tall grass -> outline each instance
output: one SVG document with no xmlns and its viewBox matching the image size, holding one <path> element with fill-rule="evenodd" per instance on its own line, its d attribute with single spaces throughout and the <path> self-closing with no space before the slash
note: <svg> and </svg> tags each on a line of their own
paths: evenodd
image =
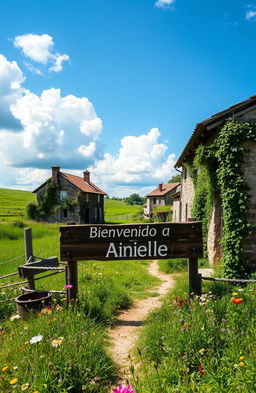
<svg viewBox="0 0 256 393">
<path fill-rule="evenodd" d="M 137 375 L 132 368 L 134 379 L 133 383 L 136 388 L 136 393 L 169 393 L 173 392 L 188 393 L 203 393 L 207 392 L 216 393 L 232 393 L 238 391 L 244 393 L 251 393 L 256 391 L 255 363 L 256 348 L 255 339 L 256 324 L 255 307 L 255 286 L 233 289 L 229 286 L 229 292 L 225 294 L 227 286 L 221 291 L 219 287 L 216 295 L 211 291 L 191 303 L 187 302 L 187 288 L 183 285 L 187 280 L 180 276 L 178 280 L 178 285 L 161 308 L 153 313 L 149 318 L 139 344 L 139 355 L 142 366 L 142 370 Z M 210 284 L 211 289 L 215 288 Z"/>
</svg>

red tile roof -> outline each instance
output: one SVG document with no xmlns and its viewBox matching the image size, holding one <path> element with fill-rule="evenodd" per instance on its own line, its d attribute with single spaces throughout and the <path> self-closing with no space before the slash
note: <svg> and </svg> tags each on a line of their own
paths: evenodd
<svg viewBox="0 0 256 393">
<path fill-rule="evenodd" d="M 88 184 L 83 178 L 73 175 L 62 172 L 60 172 L 60 176 L 61 174 L 62 176 L 76 187 L 82 191 L 88 193 L 92 193 L 105 195 L 107 194 L 93 183 L 90 181 Z"/>
<path fill-rule="evenodd" d="M 81 191 L 88 193 L 107 195 L 107 194 L 93 183 L 90 181 L 89 183 L 87 182 L 81 177 L 62 172 L 59 172 L 59 176 L 61 176 L 64 178 Z M 34 194 L 50 180 L 53 178 L 51 176 L 50 178 L 33 191 Z"/>
<path fill-rule="evenodd" d="M 179 183 L 170 183 L 166 184 L 162 184 L 162 188 L 161 192 L 159 186 L 147 195 L 147 197 L 155 196 L 159 196 L 164 195 L 173 190 L 181 184 Z"/>
</svg>

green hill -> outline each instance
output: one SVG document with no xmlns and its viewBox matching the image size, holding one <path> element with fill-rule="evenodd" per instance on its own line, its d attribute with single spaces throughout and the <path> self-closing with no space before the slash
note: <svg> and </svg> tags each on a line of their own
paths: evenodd
<svg viewBox="0 0 256 393">
<path fill-rule="evenodd" d="M 15 190 L 0 188 L 0 222 L 10 221 L 14 220 L 25 219 L 25 210 L 27 204 L 36 200 L 36 195 L 30 192 L 26 191 Z"/>
</svg>

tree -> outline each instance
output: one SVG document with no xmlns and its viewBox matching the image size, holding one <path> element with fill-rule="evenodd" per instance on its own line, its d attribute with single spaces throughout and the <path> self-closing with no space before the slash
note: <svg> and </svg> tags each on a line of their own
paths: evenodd
<svg viewBox="0 0 256 393">
<path fill-rule="evenodd" d="M 177 183 L 181 182 L 181 175 L 179 174 L 180 175 L 175 175 L 171 177 L 171 179 L 167 182 L 170 183 Z"/>
<path fill-rule="evenodd" d="M 144 198 L 139 196 L 139 194 L 135 193 L 132 194 L 124 200 L 128 205 L 142 205 L 144 202 Z"/>
</svg>

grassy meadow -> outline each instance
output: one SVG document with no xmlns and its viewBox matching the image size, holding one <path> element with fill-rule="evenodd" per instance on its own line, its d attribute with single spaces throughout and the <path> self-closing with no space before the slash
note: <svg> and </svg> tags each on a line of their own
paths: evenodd
<svg viewBox="0 0 256 393">
<path fill-rule="evenodd" d="M 113 325 L 116 314 L 122 309 L 129 308 L 137 298 L 154 296 L 154 292 L 149 293 L 148 289 L 156 285 L 159 281 L 147 273 L 148 261 L 123 261 L 113 262 L 88 261 L 79 263 L 79 301 L 74 308 L 65 308 L 65 296 L 57 294 L 53 296 L 53 300 L 50 308 L 45 308 L 41 314 L 32 316 L 26 321 L 17 318 L 15 303 L 5 301 L 22 293 L 18 286 L 0 289 L 0 392 L 6 393 L 23 391 L 45 393 L 78 393 L 83 391 L 105 393 L 114 385 L 117 373 L 116 366 L 108 353 L 106 337 L 106 329 Z M 16 272 L 19 265 L 24 263 L 24 227 L 31 226 L 33 237 L 33 254 L 40 258 L 59 255 L 59 230 L 57 224 L 39 223 L 26 221 L 24 206 L 36 197 L 32 193 L 0 189 L 0 276 Z M 106 217 L 120 217 L 120 222 L 131 222 L 131 217 L 138 211 L 138 207 L 128 206 L 121 201 L 106 200 Z M 46 289 L 63 290 L 65 282 L 63 273 L 36 282 L 36 289 Z M 4 285 L 19 281 L 19 275 L 3 278 L 0 285 Z M 22 257 L 9 263 L 5 262 L 19 256 Z"/>
<path fill-rule="evenodd" d="M 167 298 L 162 307 L 151 314 L 147 321 L 139 341 L 137 355 L 141 363 L 141 370 L 134 372 L 133 364 L 131 364 L 131 370 L 133 374 L 133 385 L 137 393 L 172 393 L 176 392 L 185 393 L 232 393 L 236 392 L 247 393 L 252 393 L 256 391 L 255 363 L 256 350 L 255 335 L 256 329 L 255 298 L 256 288 L 255 284 L 251 284 L 246 287 L 235 287 L 229 284 L 208 284 L 204 286 L 204 295 L 190 303 L 187 299 L 187 280 L 183 275 L 176 276 L 177 285 Z"/>
</svg>

